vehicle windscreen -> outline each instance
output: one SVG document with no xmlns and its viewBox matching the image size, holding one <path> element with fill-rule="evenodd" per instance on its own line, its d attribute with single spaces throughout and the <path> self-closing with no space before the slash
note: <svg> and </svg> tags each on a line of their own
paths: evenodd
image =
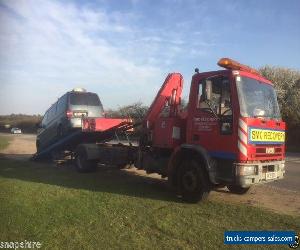
<svg viewBox="0 0 300 250">
<path fill-rule="evenodd" d="M 92 93 L 71 93 L 70 100 L 70 104 L 73 105 L 78 105 L 95 106 L 102 106 L 101 102 L 100 102 L 99 98 L 96 94 Z"/>
<path fill-rule="evenodd" d="M 272 85 L 267 84 L 251 78 L 238 76 L 237 75 L 236 80 L 241 115 L 244 117 L 266 117 L 272 119 L 279 119 L 281 118 L 275 90 Z"/>
</svg>

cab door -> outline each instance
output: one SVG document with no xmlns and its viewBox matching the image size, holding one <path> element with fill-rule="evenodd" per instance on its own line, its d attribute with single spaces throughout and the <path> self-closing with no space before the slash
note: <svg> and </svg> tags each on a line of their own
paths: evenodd
<svg viewBox="0 0 300 250">
<path fill-rule="evenodd" d="M 235 152 L 233 124 L 232 92 L 230 77 L 223 75 L 212 75 L 214 76 L 203 77 L 197 84 L 196 90 L 197 90 L 196 104 L 194 108 L 194 114 L 192 118 L 192 135 L 191 139 L 193 144 L 199 144 L 207 150 L 211 156 L 224 159 L 235 159 L 236 157 Z"/>
</svg>

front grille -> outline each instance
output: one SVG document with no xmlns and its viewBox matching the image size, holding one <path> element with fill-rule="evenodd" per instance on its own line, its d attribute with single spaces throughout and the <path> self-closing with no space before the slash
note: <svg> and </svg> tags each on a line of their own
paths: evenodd
<svg viewBox="0 0 300 250">
<path fill-rule="evenodd" d="M 265 173 L 270 172 L 274 172 L 275 170 L 275 166 L 273 165 L 266 165 L 268 166 L 263 166 L 262 172 Z"/>
<path fill-rule="evenodd" d="M 259 159 L 260 158 L 271 158 L 282 157 L 283 149 L 281 146 L 273 146 L 274 150 L 274 153 L 266 153 L 266 149 L 268 148 L 272 148 L 272 146 L 268 145 L 257 145 L 255 151 L 255 153 L 251 156 Z"/>
<path fill-rule="evenodd" d="M 257 148 L 256 151 L 256 153 L 261 153 L 265 154 L 266 152 L 266 148 Z"/>
</svg>

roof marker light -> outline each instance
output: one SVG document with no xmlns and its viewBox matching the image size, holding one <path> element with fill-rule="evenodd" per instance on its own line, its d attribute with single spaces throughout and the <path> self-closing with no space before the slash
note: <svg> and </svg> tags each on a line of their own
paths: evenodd
<svg viewBox="0 0 300 250">
<path fill-rule="evenodd" d="M 222 67 L 227 69 L 238 70 L 245 71 L 253 74 L 260 75 L 260 73 L 256 70 L 246 65 L 240 64 L 240 63 L 229 58 L 222 58 L 218 61 L 218 65 Z"/>
</svg>

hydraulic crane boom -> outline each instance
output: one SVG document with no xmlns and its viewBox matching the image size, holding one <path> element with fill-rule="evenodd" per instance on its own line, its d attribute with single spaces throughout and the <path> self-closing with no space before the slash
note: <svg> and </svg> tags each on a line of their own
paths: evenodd
<svg viewBox="0 0 300 250">
<path fill-rule="evenodd" d="M 151 105 L 143 122 L 144 127 L 151 128 L 152 128 L 155 121 L 158 117 L 163 108 L 166 104 L 170 106 L 170 117 L 172 117 L 176 116 L 177 112 L 178 105 L 180 104 L 183 85 L 183 78 L 181 74 L 179 73 L 170 73 L 166 78 L 161 88 L 160 89 Z"/>
</svg>

